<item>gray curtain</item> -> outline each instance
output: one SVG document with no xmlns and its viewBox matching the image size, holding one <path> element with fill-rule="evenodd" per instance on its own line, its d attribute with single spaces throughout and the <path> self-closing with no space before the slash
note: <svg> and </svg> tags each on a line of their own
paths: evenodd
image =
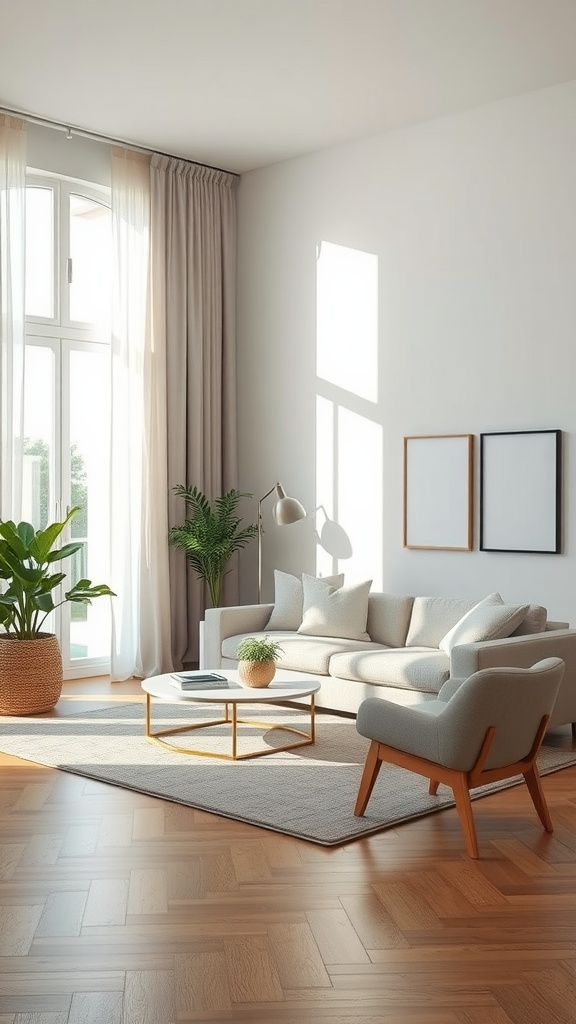
<svg viewBox="0 0 576 1024">
<path fill-rule="evenodd" d="M 151 159 L 151 280 L 153 337 L 165 340 L 167 384 L 167 437 L 168 525 L 180 524 L 185 518 L 185 502 L 171 491 L 176 484 L 196 485 L 212 499 L 237 485 L 235 321 L 236 231 L 236 175 L 156 154 Z M 207 601 L 204 588 L 187 566 L 182 549 L 171 549 L 169 566 L 173 664 L 198 660 L 199 626 Z M 227 577 L 226 603 L 235 603 L 239 597 L 236 571 Z"/>
</svg>

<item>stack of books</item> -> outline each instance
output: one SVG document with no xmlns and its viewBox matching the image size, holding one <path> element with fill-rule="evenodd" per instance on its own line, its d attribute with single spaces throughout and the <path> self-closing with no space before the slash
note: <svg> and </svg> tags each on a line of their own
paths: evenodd
<svg viewBox="0 0 576 1024">
<path fill-rule="evenodd" d="M 171 673 L 171 684 L 183 691 L 187 691 L 213 689 L 223 689 L 228 688 L 229 684 L 226 677 L 215 672 L 191 671 L 192 672 Z"/>
</svg>

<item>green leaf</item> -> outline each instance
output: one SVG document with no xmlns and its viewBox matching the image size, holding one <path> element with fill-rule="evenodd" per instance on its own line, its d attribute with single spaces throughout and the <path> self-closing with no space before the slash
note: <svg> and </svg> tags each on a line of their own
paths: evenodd
<svg viewBox="0 0 576 1024">
<path fill-rule="evenodd" d="M 80 550 L 83 546 L 84 542 L 80 541 L 81 542 L 74 542 L 66 544 L 61 548 L 51 552 L 46 556 L 45 560 L 48 564 L 70 556 Z"/>
<path fill-rule="evenodd" d="M 94 585 L 88 580 L 81 580 L 69 591 L 66 592 L 66 600 L 74 602 L 90 603 L 92 598 L 100 596 L 117 596 L 106 584 Z"/>
<path fill-rule="evenodd" d="M 5 550 L 10 550 L 21 559 L 27 558 L 28 551 L 27 544 L 24 544 L 13 521 L 0 521 L 0 534 L 5 540 L 6 544 L 3 546 Z"/>
</svg>

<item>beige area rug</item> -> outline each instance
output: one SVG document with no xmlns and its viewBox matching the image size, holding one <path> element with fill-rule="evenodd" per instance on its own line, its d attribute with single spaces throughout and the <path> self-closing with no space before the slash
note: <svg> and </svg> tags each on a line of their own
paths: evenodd
<svg viewBox="0 0 576 1024">
<path fill-rule="evenodd" d="M 335 846 L 454 805 L 451 791 L 442 785 L 436 798 L 428 795 L 427 780 L 402 769 L 384 764 L 364 818 L 354 818 L 353 809 L 369 742 L 357 734 L 353 720 L 322 713 L 317 713 L 316 744 L 251 760 L 232 762 L 174 753 L 148 741 L 144 734 L 144 704 L 123 704 L 96 711 L 77 713 L 64 717 L 0 718 L 0 749 L 5 753 L 290 835 L 326 846 Z M 576 753 L 564 734 L 550 734 L 538 760 L 542 775 L 576 763 Z M 175 742 L 217 752 L 230 752 L 229 726 L 220 726 L 174 738 Z M 266 730 L 251 724 L 240 727 L 239 752 L 266 745 L 274 748 L 286 743 L 286 734 L 276 729 Z M 260 705 L 255 716 L 272 723 L 287 723 L 306 729 L 308 719 L 300 710 Z M 153 730 L 185 724 L 191 717 L 183 717 L 182 704 L 153 704 Z M 193 709 L 194 720 L 213 719 L 220 712 L 195 705 Z M 498 783 L 474 791 L 475 798 L 513 783 Z"/>
</svg>

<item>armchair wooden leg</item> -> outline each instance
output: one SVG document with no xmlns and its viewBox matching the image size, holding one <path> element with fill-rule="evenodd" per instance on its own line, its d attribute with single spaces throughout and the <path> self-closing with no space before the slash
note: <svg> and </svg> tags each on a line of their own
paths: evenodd
<svg viewBox="0 0 576 1024">
<path fill-rule="evenodd" d="M 466 774 L 462 773 L 455 776 L 452 782 L 452 787 L 456 805 L 465 839 L 466 847 L 471 858 L 478 859 L 479 853 L 476 830 L 473 815 L 469 789 L 467 782 Z"/>
<path fill-rule="evenodd" d="M 439 786 L 439 781 L 434 779 L 430 779 L 429 786 L 429 795 L 433 796 L 437 794 Z"/>
<path fill-rule="evenodd" d="M 379 757 L 379 745 L 377 741 L 372 740 L 366 759 L 362 777 L 354 810 L 354 816 L 363 816 L 379 773 L 382 763 Z"/>
<path fill-rule="evenodd" d="M 536 764 L 532 764 L 528 771 L 524 772 L 524 778 L 530 793 L 535 808 L 544 828 L 547 832 L 552 833 L 554 829 L 543 791 L 539 774 Z"/>
</svg>

